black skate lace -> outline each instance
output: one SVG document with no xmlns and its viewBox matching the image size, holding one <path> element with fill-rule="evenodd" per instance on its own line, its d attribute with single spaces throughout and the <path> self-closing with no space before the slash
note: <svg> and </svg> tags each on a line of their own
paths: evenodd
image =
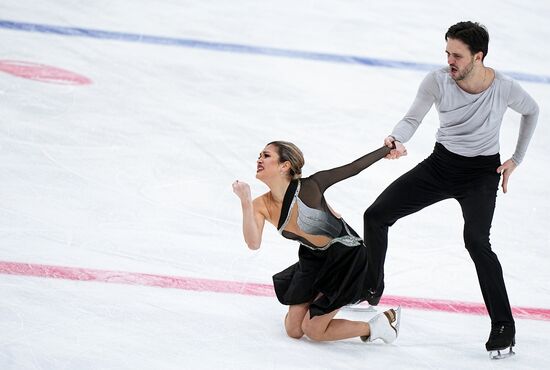
<svg viewBox="0 0 550 370">
<path fill-rule="evenodd" d="M 501 334 L 504 332 L 505 327 L 504 325 L 500 325 L 502 326 L 493 327 L 490 335 L 492 336 L 496 335 Z"/>
</svg>

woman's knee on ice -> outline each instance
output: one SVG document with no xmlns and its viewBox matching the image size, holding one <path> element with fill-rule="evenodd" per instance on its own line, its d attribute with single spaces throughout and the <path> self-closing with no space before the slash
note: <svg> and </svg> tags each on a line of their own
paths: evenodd
<svg viewBox="0 0 550 370">
<path fill-rule="evenodd" d="M 289 324 L 285 322 L 285 329 L 288 336 L 295 339 L 299 339 L 303 337 L 304 333 L 302 329 L 300 324 Z"/>
<path fill-rule="evenodd" d="M 304 335 L 302 328 L 302 323 L 306 314 L 308 309 L 307 305 L 297 305 L 289 307 L 289 311 L 285 317 L 284 323 L 286 332 L 288 336 L 292 338 L 299 339 Z"/>
</svg>

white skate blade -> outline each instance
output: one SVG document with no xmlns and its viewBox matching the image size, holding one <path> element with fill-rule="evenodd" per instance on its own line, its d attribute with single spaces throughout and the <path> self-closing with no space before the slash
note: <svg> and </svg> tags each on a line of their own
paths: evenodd
<svg viewBox="0 0 550 370">
<path fill-rule="evenodd" d="M 516 354 L 513 350 L 513 345 L 509 347 L 501 350 L 497 350 L 489 351 L 490 359 L 495 360 L 504 359 L 512 356 Z M 507 350 L 508 348 L 509 352 L 503 352 Z"/>
<path fill-rule="evenodd" d="M 396 331 L 396 340 L 399 335 L 400 322 L 401 318 L 401 308 L 399 305 L 396 310 L 395 308 L 396 318 L 394 326 Z"/>
<path fill-rule="evenodd" d="M 345 306 L 341 308 L 346 311 L 359 312 L 377 312 L 376 308 L 373 306 L 365 304 L 350 304 Z"/>
</svg>

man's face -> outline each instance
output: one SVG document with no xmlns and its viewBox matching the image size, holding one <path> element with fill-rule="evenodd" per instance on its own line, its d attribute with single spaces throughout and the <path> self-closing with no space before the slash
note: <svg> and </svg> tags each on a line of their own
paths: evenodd
<svg viewBox="0 0 550 370">
<path fill-rule="evenodd" d="M 446 51 L 448 63 L 450 70 L 450 75 L 453 80 L 458 81 L 463 80 L 469 76 L 474 68 L 474 56 L 469 49 L 468 46 L 458 39 L 453 39 L 449 38 L 447 41 Z"/>
</svg>

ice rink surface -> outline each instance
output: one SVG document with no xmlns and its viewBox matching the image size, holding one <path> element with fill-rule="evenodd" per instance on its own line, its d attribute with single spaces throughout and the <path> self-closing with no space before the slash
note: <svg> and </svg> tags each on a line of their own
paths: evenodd
<svg viewBox="0 0 550 370">
<path fill-rule="evenodd" d="M 0 370 L 19 369 L 535 369 L 547 368 L 550 328 L 550 202 L 548 192 L 550 73 L 549 69 L 550 1 L 463 1 L 457 4 L 437 1 L 165 1 L 58 1 L 4 0 L 0 4 L 0 328 Z M 236 179 L 250 183 L 254 197 L 267 190 L 254 176 L 257 155 L 267 142 L 286 139 L 297 144 L 306 156 L 305 175 L 349 162 L 379 146 L 413 101 L 418 85 L 428 70 L 446 63 L 444 35 L 449 26 L 463 19 L 485 23 L 492 37 L 485 64 L 515 77 L 540 105 L 539 123 L 525 159 L 510 179 L 508 194 L 499 193 L 490 241 L 502 264 L 512 307 L 531 309 L 516 317 L 516 356 L 502 361 L 490 361 L 484 347 L 491 326 L 487 315 L 468 313 L 467 302 L 477 307 L 483 303 L 473 264 L 463 246 L 461 213 L 456 201 L 445 201 L 399 221 L 391 230 L 386 266 L 386 296 L 379 309 L 404 301 L 400 338 L 392 345 L 362 343 L 358 338 L 325 344 L 287 338 L 282 323 L 286 310 L 270 292 L 271 275 L 297 261 L 297 244 L 283 239 L 267 225 L 261 250 L 249 251 L 241 237 L 241 206 L 230 185 Z M 382 160 L 359 175 L 334 186 L 326 193 L 328 201 L 357 230 L 362 230 L 362 214 L 386 185 L 431 153 L 438 122 L 433 108 L 407 146 L 409 155 L 397 161 Z M 501 157 L 508 160 L 515 147 L 520 115 L 508 110 L 501 131 Z M 374 313 L 344 311 L 338 315 L 367 321 Z M 448 302 L 447 309 L 432 304 L 437 301 Z M 407 305 L 410 300 L 426 304 Z"/>
</svg>

